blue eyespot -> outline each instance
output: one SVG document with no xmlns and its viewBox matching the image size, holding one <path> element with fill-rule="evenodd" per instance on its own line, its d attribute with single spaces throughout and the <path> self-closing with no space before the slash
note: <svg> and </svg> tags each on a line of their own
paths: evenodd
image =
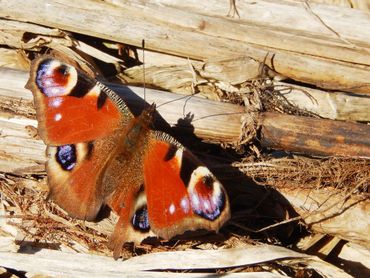
<svg viewBox="0 0 370 278">
<path fill-rule="evenodd" d="M 71 144 L 70 145 L 66 145 L 60 146 L 57 147 L 56 158 L 57 161 L 62 168 L 67 171 L 70 171 L 75 167 L 77 159 L 76 153 L 76 149 L 75 145 Z"/>
<path fill-rule="evenodd" d="M 132 218 L 132 224 L 135 230 L 138 230 L 142 232 L 146 232 L 149 231 L 150 227 L 149 223 L 147 207 L 145 206 L 144 206 L 135 211 L 135 212 Z"/>
</svg>

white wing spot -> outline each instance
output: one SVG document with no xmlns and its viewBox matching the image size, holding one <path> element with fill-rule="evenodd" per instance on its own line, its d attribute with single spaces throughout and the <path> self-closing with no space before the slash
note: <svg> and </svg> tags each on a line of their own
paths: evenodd
<svg viewBox="0 0 370 278">
<path fill-rule="evenodd" d="M 169 212 L 171 215 L 174 214 L 175 210 L 175 206 L 172 202 L 171 205 L 169 207 Z"/>
<path fill-rule="evenodd" d="M 198 194 L 192 194 L 191 198 L 192 200 L 192 204 L 195 209 L 198 209 L 200 204 L 200 201 L 198 196 L 196 195 Z"/>
<path fill-rule="evenodd" d="M 56 108 L 60 106 L 62 102 L 62 98 L 58 97 L 52 99 L 50 105 L 51 103 L 51 106 Z"/>
<path fill-rule="evenodd" d="M 58 113 L 54 116 L 54 120 L 56 121 L 60 121 L 62 119 L 62 115 L 59 113 Z"/>
<path fill-rule="evenodd" d="M 183 197 L 180 203 L 180 205 L 181 207 L 185 213 L 189 212 L 189 202 L 187 197 Z"/>
<path fill-rule="evenodd" d="M 205 210 L 209 210 L 210 209 L 210 205 L 208 200 L 205 200 L 204 202 L 204 206 Z"/>
</svg>

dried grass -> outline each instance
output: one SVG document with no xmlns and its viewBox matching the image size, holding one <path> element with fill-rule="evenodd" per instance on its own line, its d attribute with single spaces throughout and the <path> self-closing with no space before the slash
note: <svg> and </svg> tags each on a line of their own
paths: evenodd
<svg viewBox="0 0 370 278">
<path fill-rule="evenodd" d="M 296 188 L 315 189 L 325 187 L 329 187 L 340 190 L 350 191 L 357 187 L 356 193 L 369 193 L 370 177 L 370 164 L 368 160 L 362 159 L 333 158 L 321 159 L 316 159 L 296 156 L 298 157 L 291 158 L 271 159 L 259 162 L 234 163 L 234 166 L 260 184 L 273 186 L 279 188 Z"/>
</svg>

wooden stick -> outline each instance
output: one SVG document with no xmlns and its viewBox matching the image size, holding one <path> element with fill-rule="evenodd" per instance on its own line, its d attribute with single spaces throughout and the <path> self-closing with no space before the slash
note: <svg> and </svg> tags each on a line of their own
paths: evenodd
<svg viewBox="0 0 370 278">
<path fill-rule="evenodd" d="M 369 111 L 370 103 L 370 98 L 364 95 L 354 94 L 337 91 L 325 91 L 298 85 L 288 84 L 284 82 L 274 82 L 274 89 L 280 93 L 285 99 L 293 105 L 305 111 L 311 112 L 321 117 L 336 120 L 370 122 L 370 115 Z"/>
<path fill-rule="evenodd" d="M 330 5 L 336 5 L 348 8 L 359 9 L 365 11 L 370 11 L 370 1 L 368 0 L 324 0 L 312 0 L 309 2 L 320 3 L 324 3 Z"/>
<path fill-rule="evenodd" d="M 274 81 L 269 86 L 268 91 L 274 90 L 281 95 L 280 99 L 285 103 L 293 105 L 305 111 L 311 112 L 321 117 L 336 120 L 344 120 L 370 122 L 370 115 L 369 111 L 370 103 L 370 99 L 367 95 L 349 93 L 338 91 L 326 91 L 284 82 Z M 194 68 L 200 76 L 197 76 L 197 81 L 203 84 L 208 84 L 209 80 L 217 80 L 209 86 L 224 86 L 223 89 L 233 94 L 237 94 L 241 91 L 235 86 L 260 78 L 260 74 L 259 69 L 262 64 L 248 57 L 241 57 L 237 59 L 218 60 L 204 63 L 193 63 Z M 151 84 L 173 92 L 192 93 L 190 85 L 192 81 L 190 69 L 188 64 L 182 64 L 175 66 L 152 66 L 146 67 L 146 78 L 147 84 Z M 130 83 L 142 84 L 143 80 L 143 76 L 142 67 L 135 67 L 127 70 L 120 77 Z M 201 94 L 206 94 L 208 90 L 201 90 Z M 215 93 L 209 97 L 215 96 Z"/>
<path fill-rule="evenodd" d="M 294 191 L 293 193 L 291 188 L 278 188 L 279 192 L 284 195 L 302 217 L 306 224 L 315 232 L 334 235 L 346 240 L 357 243 L 370 249 L 370 239 L 369 237 L 370 223 L 368 215 L 370 208 L 370 201 L 365 197 L 353 195 L 349 197 L 342 192 L 336 192 L 335 190 L 322 188 L 314 190 L 301 188 Z"/>
<path fill-rule="evenodd" d="M 261 120 L 262 132 L 261 144 L 265 147 L 301 153 L 325 156 L 346 156 L 370 158 L 370 126 L 363 124 L 327 120 L 321 119 L 302 117 L 272 113 L 264 113 Z"/>
<path fill-rule="evenodd" d="M 297 264 L 305 265 L 326 277 L 341 277 L 346 278 L 351 276 L 340 269 L 314 256 L 300 253 L 279 246 L 265 245 L 259 245 L 246 247 L 215 250 L 195 250 L 164 252 L 153 253 L 135 257 L 123 261 L 115 261 L 111 258 L 96 255 L 68 253 L 53 250 L 41 249 L 35 249 L 31 254 L 0 251 L 0 258 L 2 266 L 28 272 L 26 276 L 34 276 L 91 277 L 146 277 L 150 278 L 163 277 L 201 278 L 207 275 L 214 276 L 214 269 L 226 268 L 235 269 L 241 266 L 260 265 L 277 261 L 284 266 L 286 260 L 288 265 L 292 265 L 292 260 Z M 271 272 L 263 271 L 259 272 L 227 273 L 227 277 L 265 277 L 269 278 L 280 277 Z M 188 270 L 195 270 L 195 272 L 185 272 Z M 185 271 L 180 274 L 180 270 Z M 167 271 L 171 269 L 176 271 Z"/>
<path fill-rule="evenodd" d="M 202 60 L 210 58 L 235 57 L 245 54 L 261 62 L 265 60 L 267 65 L 283 76 L 325 88 L 369 94 L 370 90 L 370 42 L 370 30 L 364 26 L 370 26 L 370 20 L 365 12 L 313 4 L 308 6 L 299 2 L 272 2 L 258 1 L 252 5 L 237 3 L 241 18 L 232 20 L 224 16 L 227 12 L 227 1 L 221 6 L 215 1 L 207 1 L 205 9 L 199 9 L 199 2 L 187 1 L 188 8 L 183 7 L 183 2 L 177 1 L 168 6 L 160 1 L 145 3 L 136 2 L 129 5 L 122 2 L 117 6 L 108 3 L 88 0 L 73 2 L 50 0 L 46 3 L 34 0 L 26 1 L 15 0 L 3 2 L 0 11 L 0 17 L 26 21 L 134 45 L 139 46 L 144 37 L 148 49 Z M 206 10 L 209 14 L 199 14 L 200 10 Z M 359 27 L 358 31 L 353 32 L 353 26 Z M 63 10 L 68 10 L 68 18 L 64 14 Z"/>
</svg>

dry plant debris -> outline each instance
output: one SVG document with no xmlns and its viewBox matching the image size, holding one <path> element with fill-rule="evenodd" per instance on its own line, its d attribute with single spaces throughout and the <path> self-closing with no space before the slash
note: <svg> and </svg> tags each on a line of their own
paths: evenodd
<svg viewBox="0 0 370 278">
<path fill-rule="evenodd" d="M 251 177 L 258 183 L 263 185 L 267 184 L 278 188 L 283 187 L 313 189 L 324 187 L 331 187 L 331 188 L 348 192 L 356 189 L 355 194 L 359 194 L 370 193 L 369 189 L 370 183 L 370 165 L 368 160 L 356 159 L 336 158 L 318 159 L 296 156 L 291 158 L 271 159 L 267 159 L 263 161 L 255 162 L 242 162 L 234 163 L 234 166 L 239 168 L 242 172 Z"/>
</svg>

